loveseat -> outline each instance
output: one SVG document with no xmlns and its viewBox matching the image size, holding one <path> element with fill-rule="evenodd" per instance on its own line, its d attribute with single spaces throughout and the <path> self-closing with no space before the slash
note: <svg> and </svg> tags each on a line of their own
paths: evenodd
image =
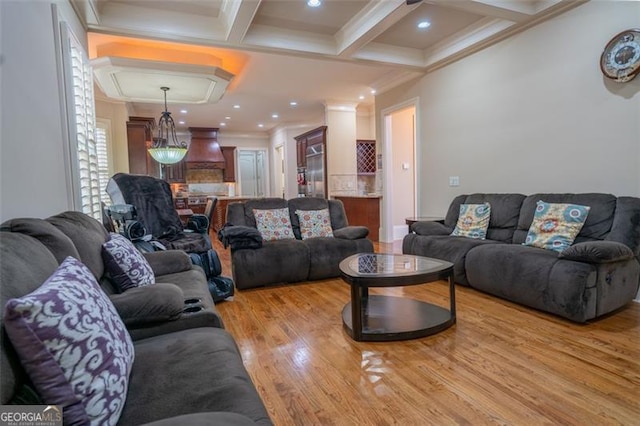
<svg viewBox="0 0 640 426">
<path fill-rule="evenodd" d="M 443 259 L 454 263 L 454 282 L 530 307 L 561 316 L 577 322 L 585 322 L 616 310 L 633 300 L 637 293 L 640 282 L 640 199 L 599 193 L 567 194 L 549 194 L 540 193 L 527 196 L 520 194 L 474 194 L 457 196 L 451 203 L 444 220 L 430 222 L 426 221 L 414 223 L 403 240 L 403 253 Z M 539 201 L 556 204 L 561 203 L 590 207 L 586 220 L 572 245 L 560 252 L 524 244 L 534 219 L 534 214 Z M 461 205 L 490 204 L 490 217 L 485 239 L 450 235 L 457 225 Z"/>
<path fill-rule="evenodd" d="M 278 283 L 287 283 L 336 277 L 340 275 L 339 262 L 350 255 L 362 252 L 373 252 L 373 243 L 367 237 L 369 230 L 364 226 L 349 226 L 343 204 L 340 200 L 330 200 L 312 197 L 302 197 L 288 200 L 280 198 L 260 198 L 229 204 L 227 208 L 227 224 L 224 229 L 228 232 L 233 232 L 233 228 L 248 229 L 255 233 L 257 228 L 255 210 L 272 210 L 287 209 L 293 235 L 289 235 L 287 239 L 269 240 L 261 239 L 261 245 L 257 247 L 231 241 L 231 257 L 233 278 L 237 289 L 244 289 Z M 311 238 L 303 238 L 300 221 L 296 211 L 321 211 L 327 209 L 333 236 L 319 236 Z"/>
<path fill-rule="evenodd" d="M 70 392 L 71 386 L 62 381 L 53 387 L 51 380 L 43 382 L 38 365 L 47 366 L 46 374 L 56 370 L 55 378 L 60 380 L 59 367 L 51 365 L 51 358 L 41 351 L 25 355 L 25 341 L 32 345 L 32 333 L 20 333 L 32 317 L 20 318 L 20 301 L 30 297 L 51 297 L 51 303 L 66 294 L 69 314 L 80 310 L 81 325 L 72 319 L 79 317 L 70 314 L 56 333 L 67 337 L 70 330 L 93 330 L 102 323 L 97 332 L 111 335 L 112 342 L 103 350 L 99 339 L 88 341 L 86 350 L 93 350 L 92 363 L 84 363 L 83 352 L 70 352 L 74 375 L 86 365 L 105 364 L 108 372 L 128 362 L 128 374 L 118 380 L 123 384 L 114 396 L 123 398 L 117 424 L 194 425 L 224 424 L 228 425 L 273 424 L 245 368 L 235 341 L 226 331 L 209 293 L 206 278 L 201 268 L 192 265 L 187 254 L 178 250 L 145 254 L 155 277 L 155 284 L 117 291 L 102 256 L 102 245 L 111 238 L 99 222 L 79 212 L 65 212 L 46 219 L 21 218 L 9 220 L 0 226 L 0 302 L 5 310 L 2 321 L 2 353 L 0 357 L 0 404 L 54 404 L 63 406 L 65 424 L 96 422 L 85 418 L 98 407 L 106 411 L 119 405 L 94 396 L 84 398 Z M 52 293 L 47 285 L 57 276 L 59 291 Z M 102 382 L 103 373 L 85 382 L 91 385 Z M 56 392 L 55 401 L 43 396 Z M 87 292 L 92 297 L 79 298 Z M 82 339 L 86 332 L 76 333 Z M 55 312 L 59 305 L 52 304 Z"/>
</svg>

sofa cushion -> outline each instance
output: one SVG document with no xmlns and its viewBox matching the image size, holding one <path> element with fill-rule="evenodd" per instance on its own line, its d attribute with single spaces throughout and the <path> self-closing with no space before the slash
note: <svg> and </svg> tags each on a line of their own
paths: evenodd
<svg viewBox="0 0 640 426">
<path fill-rule="evenodd" d="M 145 339 L 136 342 L 136 358 L 131 372 L 129 393 L 119 424 L 128 425 L 138 425 L 171 417 L 200 412 L 221 411 L 231 412 L 243 415 L 260 424 L 268 425 L 272 424 L 267 412 L 245 368 L 236 344 L 230 334 L 221 329 L 206 327 L 186 330 Z M 172 423 L 176 425 L 189 424 L 177 421 Z M 217 423 L 210 424 L 226 425 L 226 422 Z"/>
<path fill-rule="evenodd" d="M 485 239 L 489 223 L 491 211 L 491 207 L 489 203 L 484 203 L 480 204 L 461 204 L 460 207 L 458 219 L 455 227 L 451 235 L 454 236 L 460 236 L 479 239 Z"/>
<path fill-rule="evenodd" d="M 112 303 L 100 288 L 91 272 L 75 258 L 68 257 L 48 279 L 36 290 L 24 296 L 9 300 L 5 308 L 4 323 L 5 329 L 36 389 L 47 404 L 62 405 L 65 424 L 85 424 L 90 423 L 115 424 L 120 416 L 127 392 L 129 375 L 134 357 L 132 342 Z"/>
<path fill-rule="evenodd" d="M 102 256 L 102 244 L 109 239 L 109 233 L 100 222 L 83 213 L 74 211 L 68 211 L 48 218 L 45 220 L 52 224 L 70 238 L 77 250 L 80 256 L 79 260 L 89 268 L 98 280 L 104 273 L 104 264 Z"/>
<path fill-rule="evenodd" d="M 290 199 L 287 202 L 289 208 L 292 227 L 295 235 L 297 239 L 302 239 L 300 228 L 301 227 L 300 220 L 296 212 L 297 210 L 308 211 L 329 209 L 329 202 L 327 199 L 316 197 L 299 197 Z M 335 229 L 332 225 L 330 221 L 330 226 Z"/>
<path fill-rule="evenodd" d="M 612 228 L 616 207 L 616 197 L 610 194 L 594 193 L 583 193 L 579 194 L 563 193 L 555 193 L 551 194 L 541 193 L 528 195 L 522 203 L 522 207 L 516 231 L 513 238 L 513 242 L 517 244 L 523 243 L 525 239 L 534 217 L 537 201 L 543 201 L 549 203 L 553 203 L 576 204 L 591 207 L 588 216 L 580 232 L 575 239 L 576 242 L 599 240 L 605 239 Z"/>
<path fill-rule="evenodd" d="M 149 263 L 145 258 L 128 239 L 121 235 L 112 233 L 110 239 L 103 244 L 103 256 L 106 268 L 108 273 L 119 290 L 123 292 L 131 288 L 146 286 L 156 283 L 153 271 Z"/>
<path fill-rule="evenodd" d="M 327 207 L 326 209 L 316 210 L 296 210 L 295 213 L 300 225 L 300 235 L 303 240 L 310 238 L 325 237 L 333 237 L 333 233 L 330 220 L 329 211 Z"/>
<path fill-rule="evenodd" d="M 575 238 L 580 231 L 589 213 L 590 207 L 572 204 L 548 203 L 542 201 L 538 201 L 536 207 L 536 211 L 524 244 L 545 249 L 561 252 L 572 244 Z"/>
<path fill-rule="evenodd" d="M 352 225 L 354 226 L 346 226 L 337 230 L 333 231 L 333 237 L 338 238 L 352 240 L 363 239 L 367 237 L 369 233 L 369 229 L 364 226 Z"/>
<path fill-rule="evenodd" d="M 184 295 L 182 291 L 178 286 L 168 283 L 159 283 L 152 286 L 133 288 L 124 293 L 111 295 L 110 299 L 124 323 L 127 327 L 138 326 L 158 322 L 168 321 L 177 319 L 181 314 L 184 308 Z"/>
<path fill-rule="evenodd" d="M 444 221 L 444 225 L 452 229 L 456 225 L 459 214 L 459 209 L 461 204 L 476 204 L 489 203 L 491 206 L 491 213 L 486 238 L 492 240 L 511 243 L 517 226 L 521 207 L 525 196 L 521 194 L 510 193 L 504 194 L 486 194 L 478 193 L 469 195 L 461 195 L 455 198 L 450 205 Z"/>
<path fill-rule="evenodd" d="M 253 209 L 253 213 L 256 221 L 256 226 L 262 237 L 266 241 L 282 240 L 295 238 L 291 224 L 288 208 L 282 208 L 280 209 Z"/>
<path fill-rule="evenodd" d="M 243 225 L 257 228 L 256 220 L 253 211 L 255 209 L 262 210 L 287 208 L 288 206 L 287 201 L 282 198 L 256 198 L 247 200 L 244 202 L 235 204 L 244 206 L 244 223 L 232 221 L 233 225 Z"/>
<path fill-rule="evenodd" d="M 72 240 L 60 230 L 50 223 L 42 219 L 36 218 L 17 218 L 6 221 L 2 224 L 2 228 L 12 232 L 16 232 L 31 236 L 44 244 L 55 257 L 59 264 L 61 263 L 69 256 L 80 259 L 80 255 Z"/>
</svg>

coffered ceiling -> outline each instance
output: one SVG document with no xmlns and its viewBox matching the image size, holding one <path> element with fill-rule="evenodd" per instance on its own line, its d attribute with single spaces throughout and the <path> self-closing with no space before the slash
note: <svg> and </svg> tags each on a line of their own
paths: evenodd
<svg viewBox="0 0 640 426">
<path fill-rule="evenodd" d="M 303 0 L 70 0 L 90 31 L 90 56 L 117 63 L 119 57 L 153 60 L 156 72 L 153 79 L 140 78 L 136 84 L 150 86 L 136 89 L 146 94 L 162 79 L 163 71 L 177 62 L 198 67 L 209 66 L 213 74 L 227 73 L 233 75 L 220 101 L 203 94 L 184 94 L 183 99 L 214 99 L 203 103 L 174 102 L 170 96 L 181 91 L 179 79 L 174 79 L 171 72 L 166 72 L 166 86 L 175 85 L 168 94 L 170 111 L 187 126 L 223 126 L 220 131 L 239 132 L 267 131 L 278 125 L 313 123 L 322 119 L 326 103 L 370 108 L 374 101 L 373 90 L 379 93 L 466 56 L 583 3 L 588 0 L 426 0 L 409 5 L 405 0 L 322 0 L 320 6 L 312 8 Z M 157 101 L 119 97 L 127 102 L 132 115 L 159 116 L 162 109 L 162 91 L 157 87 Z M 137 87 L 131 73 L 127 73 L 127 87 Z M 417 24 L 423 21 L 429 22 L 429 28 L 419 29 Z M 189 111 L 182 116 L 176 112 L 182 109 Z M 211 89 L 206 83 L 194 86 Z"/>
</svg>

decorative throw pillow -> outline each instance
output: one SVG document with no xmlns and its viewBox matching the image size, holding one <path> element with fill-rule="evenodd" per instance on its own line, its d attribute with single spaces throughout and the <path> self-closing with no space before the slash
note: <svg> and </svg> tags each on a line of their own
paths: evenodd
<svg viewBox="0 0 640 426">
<path fill-rule="evenodd" d="M 102 254 L 106 269 L 109 274 L 118 288 L 123 292 L 130 288 L 138 287 L 155 284 L 155 277 L 153 271 L 149 263 L 139 250 L 126 238 L 119 234 L 112 233 L 110 239 L 102 245 Z"/>
<path fill-rule="evenodd" d="M 257 227 L 264 241 L 268 241 L 286 239 L 293 239 L 295 238 L 290 220 L 288 208 L 283 208 L 279 209 L 268 209 L 264 210 L 258 209 L 253 209 L 253 213 L 256 220 Z"/>
<path fill-rule="evenodd" d="M 63 406 L 63 424 L 96 424 L 115 425 L 120 417 L 125 401 L 130 373 L 134 358 L 134 348 L 129 334 L 110 300 L 99 286 L 91 271 L 79 261 L 68 256 L 54 273 L 37 289 L 28 295 L 8 301 L 5 307 L 4 324 L 7 333 L 32 383 L 46 404 Z"/>
<path fill-rule="evenodd" d="M 485 239 L 489 224 L 491 208 L 489 203 L 482 204 L 460 204 L 458 221 L 451 235 L 454 236 L 462 236 L 477 239 Z"/>
<path fill-rule="evenodd" d="M 537 203 L 533 221 L 528 232 L 524 245 L 527 245 L 561 252 L 571 245 L 585 223 L 590 207 L 571 204 L 556 204 L 539 201 Z"/>
<path fill-rule="evenodd" d="M 317 237 L 333 237 L 333 233 L 328 209 L 322 209 L 320 210 L 296 210 L 295 212 L 299 219 L 301 236 L 303 240 L 305 239 Z"/>
</svg>

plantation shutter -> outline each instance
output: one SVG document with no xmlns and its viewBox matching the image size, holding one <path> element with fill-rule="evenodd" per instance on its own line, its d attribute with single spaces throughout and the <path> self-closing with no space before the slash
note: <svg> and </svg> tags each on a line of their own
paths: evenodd
<svg viewBox="0 0 640 426">
<path fill-rule="evenodd" d="M 96 129 L 96 148 L 98 164 L 98 172 L 100 196 L 101 201 L 108 205 L 111 203 L 110 198 L 106 191 L 106 186 L 107 186 L 110 174 L 108 164 L 107 133 L 106 129 L 98 125 Z"/>
<path fill-rule="evenodd" d="M 107 167 L 106 156 L 106 144 L 104 150 L 99 156 L 96 133 L 95 105 L 93 90 L 93 78 L 91 66 L 83 47 L 70 32 L 67 32 L 68 57 L 65 62 L 71 75 L 70 91 L 67 89 L 69 114 L 71 150 L 75 150 L 75 155 L 71 154 L 73 171 L 74 189 L 78 198 L 76 208 L 97 219 L 101 219 L 101 189 L 107 184 L 101 185 L 100 163 L 104 161 L 103 169 Z M 72 145 L 75 138 L 75 147 Z"/>
</svg>

